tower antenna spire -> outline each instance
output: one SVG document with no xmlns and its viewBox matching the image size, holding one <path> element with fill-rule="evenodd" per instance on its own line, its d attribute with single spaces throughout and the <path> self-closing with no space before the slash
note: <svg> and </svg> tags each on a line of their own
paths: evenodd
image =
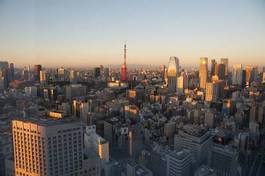
<svg viewBox="0 0 265 176">
<path fill-rule="evenodd" d="M 124 42 L 124 63 L 126 66 L 126 57 L 127 51 L 126 46 L 126 42 Z"/>
</svg>

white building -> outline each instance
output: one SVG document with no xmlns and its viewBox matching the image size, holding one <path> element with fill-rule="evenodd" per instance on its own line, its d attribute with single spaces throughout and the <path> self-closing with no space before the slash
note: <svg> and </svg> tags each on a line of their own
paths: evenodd
<svg viewBox="0 0 265 176">
<path fill-rule="evenodd" d="M 33 176 L 37 175 L 42 176 L 62 175 L 66 176 L 77 175 L 97 175 L 97 173 L 93 172 L 99 170 L 95 168 L 89 173 L 86 169 L 91 166 L 85 164 L 88 160 L 84 159 L 83 138 L 83 128 L 80 123 L 68 118 L 69 119 L 62 119 L 58 120 L 50 119 L 41 119 L 19 120 L 12 120 L 14 163 L 16 176 L 25 176 L 23 175 Z"/>
<path fill-rule="evenodd" d="M 191 176 L 193 172 L 192 169 L 193 157 L 190 151 L 183 149 L 185 150 L 177 151 L 179 152 L 173 151 L 171 152 L 166 155 L 167 165 L 167 176 Z"/>
<path fill-rule="evenodd" d="M 94 125 L 90 126 L 86 126 L 86 130 L 84 134 L 84 140 L 85 148 L 87 151 L 91 151 L 92 150 L 97 153 L 99 157 L 102 162 L 102 164 L 108 163 L 110 158 L 109 155 L 109 142 L 100 136 L 96 133 L 96 126 Z"/>
<path fill-rule="evenodd" d="M 178 134 L 175 135 L 174 144 L 175 149 L 178 150 L 185 149 L 189 149 L 194 155 L 196 162 L 197 165 L 200 165 L 204 163 L 206 164 L 207 162 L 207 156 L 212 144 L 212 138 L 210 132 L 205 129 L 198 126 L 192 125 L 185 125 L 182 130 L 179 130 Z"/>
</svg>

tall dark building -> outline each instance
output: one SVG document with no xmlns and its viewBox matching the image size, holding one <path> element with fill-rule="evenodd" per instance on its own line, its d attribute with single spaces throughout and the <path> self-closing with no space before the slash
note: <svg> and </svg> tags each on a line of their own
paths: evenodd
<svg viewBox="0 0 265 176">
<path fill-rule="evenodd" d="M 34 76 L 34 80 L 37 81 L 39 81 L 40 77 L 40 71 L 42 70 L 42 66 L 40 65 L 35 65 L 34 68 L 33 72 Z"/>
<path fill-rule="evenodd" d="M 30 67 L 28 66 L 29 67 L 24 67 L 23 71 L 22 75 L 23 73 L 23 79 L 26 81 L 30 80 L 31 75 L 30 74 Z"/>
<path fill-rule="evenodd" d="M 223 64 L 216 64 L 215 67 L 215 75 L 218 76 L 219 81 L 220 80 L 224 80 L 225 78 L 225 65 Z"/>
<path fill-rule="evenodd" d="M 212 78 L 213 75 L 214 77 L 215 71 L 215 66 L 217 63 L 215 59 L 212 59 L 211 62 L 211 74 L 210 72 Z"/>
<path fill-rule="evenodd" d="M 8 75 L 9 69 L 9 65 L 7 61 L 0 61 L 0 77 L 3 81 L 4 79 L 4 88 L 7 88 L 9 84 L 9 79 Z"/>
<path fill-rule="evenodd" d="M 15 74 L 14 71 L 15 73 L 14 68 L 14 63 L 10 63 L 9 68 L 9 80 L 12 81 L 15 79 Z"/>
<path fill-rule="evenodd" d="M 221 58 L 221 64 L 224 64 L 225 68 L 225 75 L 227 78 L 228 75 L 228 71 L 229 73 L 228 68 L 228 62 L 229 62 L 228 58 Z"/>
<path fill-rule="evenodd" d="M 101 71 L 100 67 L 95 67 L 94 70 L 94 78 L 96 78 L 100 77 L 101 73 Z"/>
</svg>

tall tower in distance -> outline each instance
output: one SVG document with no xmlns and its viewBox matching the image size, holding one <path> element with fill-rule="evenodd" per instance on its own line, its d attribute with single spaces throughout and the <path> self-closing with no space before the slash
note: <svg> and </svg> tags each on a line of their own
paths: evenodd
<svg viewBox="0 0 265 176">
<path fill-rule="evenodd" d="M 127 73 L 126 58 L 126 50 L 127 52 L 126 46 L 126 42 L 124 45 L 124 62 L 121 67 L 121 81 L 127 81 Z"/>
<path fill-rule="evenodd" d="M 177 57 L 171 56 L 169 60 L 168 68 L 167 72 L 168 84 L 168 92 L 172 94 L 175 93 L 176 93 L 177 79 L 178 74 L 179 70 L 178 71 L 179 65 L 179 59 Z"/>
<path fill-rule="evenodd" d="M 200 57 L 200 62 L 199 73 L 200 87 L 201 89 L 205 89 L 206 88 L 206 84 L 208 80 L 208 58 L 206 57 L 202 57 L 201 59 Z"/>
</svg>

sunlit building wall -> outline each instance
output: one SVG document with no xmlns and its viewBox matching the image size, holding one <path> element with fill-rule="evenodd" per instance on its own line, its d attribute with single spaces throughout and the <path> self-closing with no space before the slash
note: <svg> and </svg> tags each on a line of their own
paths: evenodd
<svg viewBox="0 0 265 176">
<path fill-rule="evenodd" d="M 46 71 L 42 70 L 40 72 L 40 78 L 39 76 L 40 82 L 41 83 L 42 83 L 46 82 L 46 78 L 47 80 L 46 75 Z"/>
<path fill-rule="evenodd" d="M 61 121 L 57 124 L 55 120 L 36 120 L 32 121 L 22 120 L 12 120 L 13 144 L 14 159 L 15 165 L 15 170 L 16 176 L 25 176 L 23 175 L 32 176 L 64 175 L 66 176 L 75 175 L 79 175 L 82 170 L 83 154 L 83 130 L 79 122 L 65 122 Z"/>
<path fill-rule="evenodd" d="M 200 87 L 201 89 L 205 89 L 206 88 L 206 84 L 208 80 L 208 58 L 206 57 L 202 57 L 201 59 L 200 57 L 200 62 L 199 73 Z"/>
<path fill-rule="evenodd" d="M 168 92 L 171 93 L 175 93 L 176 91 L 177 82 L 177 78 L 179 70 L 178 71 L 179 65 L 179 59 L 176 57 L 172 57 L 174 56 L 170 57 L 167 71 L 168 88 Z"/>
<path fill-rule="evenodd" d="M 235 64 L 233 65 L 232 76 L 232 84 L 236 85 L 240 85 L 241 86 L 243 82 L 243 75 L 242 64 Z"/>
</svg>

